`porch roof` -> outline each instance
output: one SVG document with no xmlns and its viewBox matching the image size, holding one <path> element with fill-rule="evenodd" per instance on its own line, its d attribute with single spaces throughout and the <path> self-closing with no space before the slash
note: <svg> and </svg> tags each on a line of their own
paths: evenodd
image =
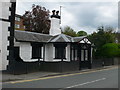
<svg viewBox="0 0 120 90">
<path fill-rule="evenodd" d="M 47 42 L 73 42 L 73 38 L 70 36 L 64 34 L 60 34 L 55 36 L 54 36 Z"/>
</svg>

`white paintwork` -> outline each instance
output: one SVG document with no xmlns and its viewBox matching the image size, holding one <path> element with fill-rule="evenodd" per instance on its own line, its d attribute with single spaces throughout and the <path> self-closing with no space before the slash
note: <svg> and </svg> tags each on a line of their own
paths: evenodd
<svg viewBox="0 0 120 90">
<path fill-rule="evenodd" d="M 7 39 L 9 34 L 8 33 L 8 28 L 10 25 L 10 23 L 9 22 L 1 21 L 0 22 L 0 70 L 6 70 L 7 68 L 8 63 L 7 56 L 9 52 L 7 50 L 7 45 L 9 45 L 8 39 Z M 4 19 L 8 19 L 8 18 L 10 14 L 9 8 L 11 4 L 10 5 L 10 0 L 7 1 L 9 2 L 2 2 L 1 0 L 0 7 L 0 18 Z"/>
<path fill-rule="evenodd" d="M 61 59 L 55 59 L 55 48 L 52 43 L 49 43 L 45 45 L 45 61 L 61 61 Z M 63 61 L 70 61 L 70 44 L 68 44 L 68 46 L 66 48 L 66 59 L 63 59 Z"/>
<path fill-rule="evenodd" d="M 32 57 L 32 47 L 30 43 L 26 42 L 21 42 L 20 45 L 20 54 L 21 60 L 22 58 L 24 62 L 31 62 L 38 61 L 38 59 L 31 59 Z"/>
<path fill-rule="evenodd" d="M 1 33 L 0 38 L 0 43 L 1 43 L 0 47 L 1 53 L 0 57 L 0 61 L 2 61 L 2 65 L 0 65 L 0 70 L 6 70 L 7 68 L 8 62 L 7 57 L 8 53 L 7 49 L 7 45 L 9 45 L 8 38 L 7 40 L 8 36 L 8 26 L 10 25 L 9 22 L 4 22 L 0 21 L 0 22 L 2 25 L 2 29 L 0 31 L 0 35 Z"/>
<path fill-rule="evenodd" d="M 100 79 L 95 80 L 91 81 L 90 81 L 83 83 L 70 86 L 65 88 L 65 89 L 78 87 L 81 86 L 89 84 L 98 82 L 106 79 L 107 78 L 102 78 Z"/>
<path fill-rule="evenodd" d="M 49 31 L 50 35 L 56 36 L 55 35 L 61 34 L 60 23 L 60 19 L 56 18 L 52 17 L 54 18 L 51 18 L 51 22 L 50 33 Z"/>
<path fill-rule="evenodd" d="M 53 54 L 54 54 L 53 47 L 54 47 L 52 43 L 49 43 L 45 45 L 45 61 L 53 61 L 53 57 L 54 59 Z"/>
<path fill-rule="evenodd" d="M 0 70 L 2 70 L 2 30 L 0 30 Z M 2 27 L 2 22 L 0 20 L 0 27 Z"/>
<path fill-rule="evenodd" d="M 78 43 L 84 43 L 91 44 L 91 42 L 86 38 L 85 38 Z"/>
<path fill-rule="evenodd" d="M 41 57 L 43 60 L 43 47 L 41 47 L 42 52 L 41 50 L 42 54 Z"/>
<path fill-rule="evenodd" d="M 0 15 L 1 13 L 0 18 L 8 19 L 9 18 L 8 15 L 10 15 L 9 8 L 11 5 L 9 2 L 11 0 L 8 0 L 8 2 L 1 2 L 0 7 L 1 8 L 0 13 Z"/>
<path fill-rule="evenodd" d="M 2 46 L 2 30 L 0 27 L 0 67 L 0 71 L 2 70 L 2 56 L 1 52 Z M 0 77 L 1 81 L 2 79 L 2 72 L 0 72 Z M 0 84 L 0 90 L 2 90 L 2 82 Z M 1 16 L 1 10 L 2 12 L 1 7 L 0 9 L 0 18 Z M 1 20 L 0 22 L 0 26 L 1 27 L 2 27 Z M 0 7 L 2 6 L 1 2 L 0 4 Z"/>
<path fill-rule="evenodd" d="M 20 49 L 19 54 L 20 52 L 20 58 L 25 62 L 34 62 L 39 60 L 37 59 L 32 59 L 32 47 L 30 43 L 31 42 L 17 42 L 14 40 L 15 43 L 14 44 L 15 47 L 19 47 Z M 43 47 L 42 49 L 42 54 L 43 52 Z M 43 53 L 42 56 L 43 58 Z"/>
<path fill-rule="evenodd" d="M 67 44 L 66 51 L 66 59 L 63 60 L 65 61 L 70 61 L 70 44 Z"/>
</svg>

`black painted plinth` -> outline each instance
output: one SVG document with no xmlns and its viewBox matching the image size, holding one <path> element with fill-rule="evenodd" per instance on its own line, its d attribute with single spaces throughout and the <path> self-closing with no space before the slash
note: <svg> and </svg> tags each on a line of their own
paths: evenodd
<svg viewBox="0 0 120 90">
<path fill-rule="evenodd" d="M 65 61 L 60 61 L 56 62 L 41 62 L 40 65 L 40 70 L 43 71 L 56 72 L 65 72 L 72 71 L 79 70 L 79 62 L 77 61 L 73 61 L 69 62 Z"/>
<path fill-rule="evenodd" d="M 21 62 L 17 61 L 9 61 L 9 64 L 7 68 L 7 71 L 12 74 L 25 74 L 33 72 L 39 71 L 39 62 L 25 62 L 19 61 Z"/>
</svg>

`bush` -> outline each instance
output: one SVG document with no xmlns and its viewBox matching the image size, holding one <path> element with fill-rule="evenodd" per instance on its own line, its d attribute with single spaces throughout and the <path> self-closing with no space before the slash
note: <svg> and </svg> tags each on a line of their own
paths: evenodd
<svg viewBox="0 0 120 90">
<path fill-rule="evenodd" d="M 109 43 L 104 45 L 103 45 L 101 49 L 101 55 L 102 57 L 111 58 L 120 56 L 120 44 L 113 43 Z"/>
</svg>

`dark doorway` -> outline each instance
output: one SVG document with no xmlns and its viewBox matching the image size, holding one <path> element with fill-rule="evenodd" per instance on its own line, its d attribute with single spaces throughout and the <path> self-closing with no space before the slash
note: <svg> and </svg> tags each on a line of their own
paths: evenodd
<svg viewBox="0 0 120 90">
<path fill-rule="evenodd" d="M 89 69 L 87 68 L 91 69 L 91 45 L 87 44 L 83 44 L 79 45 L 78 51 L 79 57 L 79 63 L 80 63 L 79 65 L 80 69 L 79 67 L 80 71 L 82 69 Z"/>
<path fill-rule="evenodd" d="M 19 55 L 19 47 L 14 47 L 14 57 L 16 61 L 22 61 Z"/>
<path fill-rule="evenodd" d="M 14 47 L 14 57 L 15 61 L 19 62 L 23 62 L 23 61 L 20 57 L 20 47 Z"/>
</svg>

